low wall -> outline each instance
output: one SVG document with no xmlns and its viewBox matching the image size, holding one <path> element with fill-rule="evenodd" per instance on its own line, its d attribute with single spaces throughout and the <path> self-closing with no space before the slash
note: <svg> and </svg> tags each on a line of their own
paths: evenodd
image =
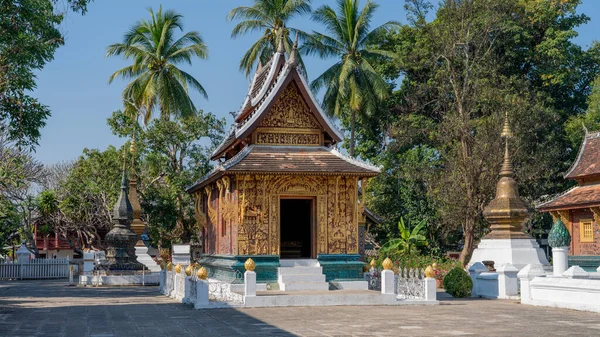
<svg viewBox="0 0 600 337">
<path fill-rule="evenodd" d="M 587 311 L 600 312 L 600 273 L 588 273 L 578 266 L 575 266 L 570 268 L 560 276 L 544 275 L 533 276 L 529 277 L 525 274 L 519 275 L 521 282 L 521 303 L 531 305 L 564 308 Z"/>
<path fill-rule="evenodd" d="M 480 274 L 476 277 L 476 281 L 474 285 L 475 291 L 475 295 L 479 297 L 490 298 L 498 298 L 499 292 L 498 278 L 498 274 L 493 272 L 485 272 Z"/>
</svg>

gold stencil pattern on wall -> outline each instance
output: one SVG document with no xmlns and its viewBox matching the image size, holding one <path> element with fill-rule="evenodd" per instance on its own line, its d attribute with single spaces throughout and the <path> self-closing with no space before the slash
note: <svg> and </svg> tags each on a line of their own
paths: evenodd
<svg viewBox="0 0 600 337">
<path fill-rule="evenodd" d="M 239 212 L 243 217 L 243 223 L 238 229 L 238 254 L 279 254 L 280 246 L 280 219 L 279 215 L 280 211 L 279 203 L 282 196 L 315 196 L 316 204 L 317 238 L 317 254 L 357 253 L 358 247 L 357 206 L 353 204 L 358 202 L 356 195 L 358 182 L 356 177 L 308 176 L 247 176 L 242 179 L 239 192 L 244 196 L 245 206 Z"/>
<path fill-rule="evenodd" d="M 205 193 L 207 196 L 207 208 L 208 216 L 213 226 L 217 224 L 217 209 L 213 206 L 212 195 L 212 187 L 210 186 L 206 186 L 205 189 Z"/>
<path fill-rule="evenodd" d="M 217 187 L 219 191 L 219 207 L 221 214 L 222 219 L 228 224 L 232 225 L 231 224 L 239 219 L 239 207 L 238 203 L 233 194 L 230 190 L 230 181 L 229 177 L 225 176 L 221 180 L 217 181 Z"/>
<path fill-rule="evenodd" d="M 259 126 L 264 127 L 297 128 L 320 129 L 320 125 L 314 116 L 311 112 L 309 107 L 302 96 L 297 86 L 294 82 L 290 82 Z"/>
<path fill-rule="evenodd" d="M 203 199 L 203 196 L 201 192 L 197 192 L 192 196 L 194 196 L 195 216 L 196 223 L 198 230 L 201 230 L 206 227 L 207 221 L 206 215 L 203 211 L 202 203 Z"/>
</svg>

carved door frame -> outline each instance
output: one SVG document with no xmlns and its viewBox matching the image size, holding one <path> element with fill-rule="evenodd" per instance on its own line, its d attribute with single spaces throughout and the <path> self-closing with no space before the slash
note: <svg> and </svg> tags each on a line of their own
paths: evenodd
<svg viewBox="0 0 600 337">
<path fill-rule="evenodd" d="M 281 232 L 281 209 L 280 204 L 282 199 L 310 200 L 310 229 L 311 243 L 310 241 L 311 248 L 310 259 L 316 259 L 318 254 L 317 245 L 318 247 L 318 233 L 319 227 L 317 213 L 317 201 L 319 194 L 315 193 L 304 193 L 300 194 L 292 193 L 279 193 L 278 196 L 278 208 L 277 221 L 278 239 L 278 250 L 281 255 L 281 244 L 280 240 Z"/>
</svg>

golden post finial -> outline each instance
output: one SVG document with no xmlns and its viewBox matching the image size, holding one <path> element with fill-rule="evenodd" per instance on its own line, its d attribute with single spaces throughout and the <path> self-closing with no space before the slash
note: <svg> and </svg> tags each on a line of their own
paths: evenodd
<svg viewBox="0 0 600 337">
<path fill-rule="evenodd" d="M 254 271 L 256 267 L 256 265 L 253 259 L 249 258 L 245 261 L 244 266 L 247 272 L 248 271 Z"/>
<path fill-rule="evenodd" d="M 428 265 L 424 272 L 427 279 L 428 278 L 433 278 L 435 275 L 435 271 L 432 265 Z"/>
<path fill-rule="evenodd" d="M 393 266 L 393 263 L 389 257 L 387 257 L 382 263 L 384 270 L 391 270 Z"/>
<path fill-rule="evenodd" d="M 198 269 L 197 274 L 198 279 L 202 280 L 206 280 L 208 277 L 208 272 L 206 268 L 202 266 Z"/>
</svg>

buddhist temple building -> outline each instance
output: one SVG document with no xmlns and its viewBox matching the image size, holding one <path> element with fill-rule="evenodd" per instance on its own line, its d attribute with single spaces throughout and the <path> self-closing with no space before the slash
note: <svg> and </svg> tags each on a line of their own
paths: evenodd
<svg viewBox="0 0 600 337">
<path fill-rule="evenodd" d="M 359 261 L 364 227 L 367 217 L 359 190 L 366 185 L 368 179 L 380 173 L 378 168 L 340 153 L 334 146 L 343 139 L 341 133 L 323 111 L 308 87 L 305 73 L 298 61 L 296 44 L 288 59 L 281 40 L 279 46 L 268 63 L 258 66 L 244 101 L 227 136 L 213 153 L 211 159 L 219 161 L 214 170 L 186 190 L 194 196 L 197 222 L 203 226 L 203 253 L 199 262 L 209 269 L 210 277 L 235 280 L 244 270 L 243 263 L 250 257 L 255 261 L 258 282 L 266 283 L 277 280 L 278 269 L 285 260 L 311 260 L 321 267 L 328 281 L 360 279 L 363 263 Z"/>
<path fill-rule="evenodd" d="M 600 264 L 600 132 L 592 133 L 586 133 L 576 160 L 565 175 L 566 179 L 575 180 L 577 185 L 553 199 L 538 206 L 538 210 L 545 212 L 550 212 L 554 219 L 559 218 L 563 221 L 572 237 L 569 253 L 569 265 L 577 265 L 588 270 L 594 271 Z"/>
</svg>

